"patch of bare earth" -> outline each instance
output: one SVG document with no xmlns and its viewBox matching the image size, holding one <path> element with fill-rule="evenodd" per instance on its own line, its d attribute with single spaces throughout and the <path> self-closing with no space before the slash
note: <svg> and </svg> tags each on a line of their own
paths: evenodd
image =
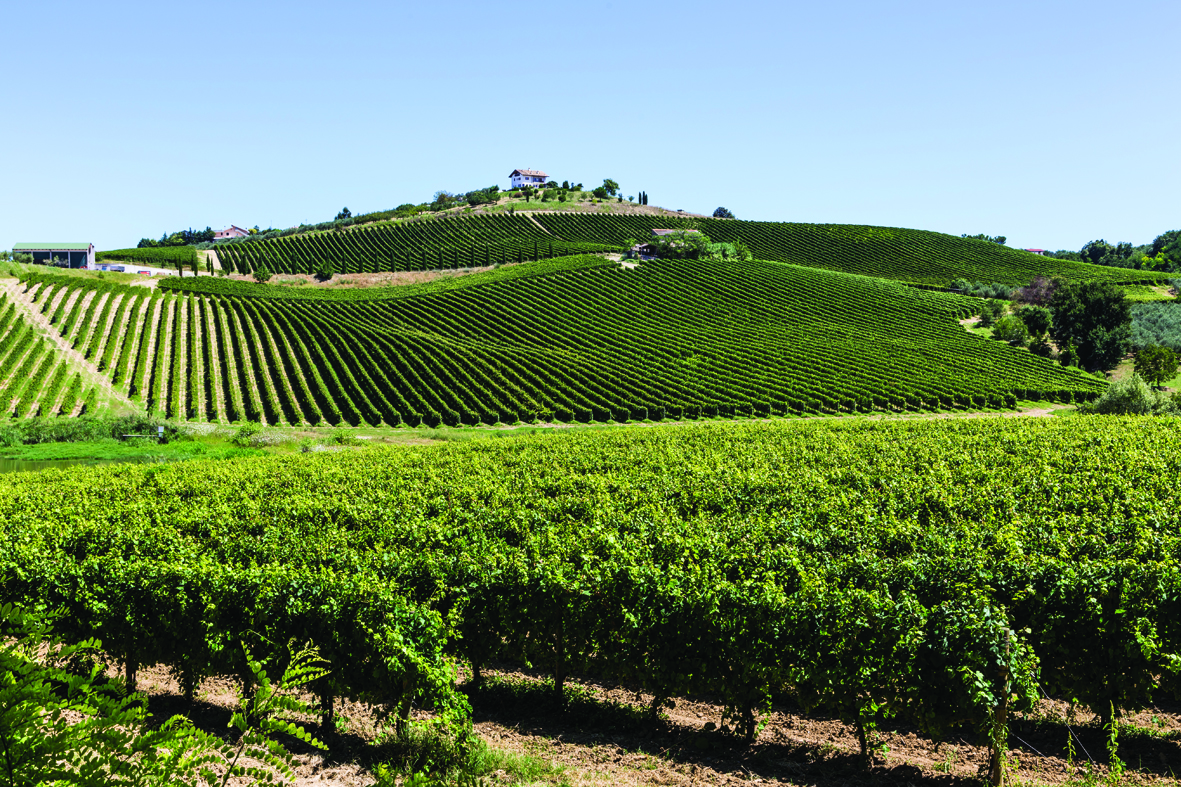
<svg viewBox="0 0 1181 787">
<path fill-rule="evenodd" d="M 406 286 L 426 283 L 440 279 L 450 278 L 484 272 L 491 270 L 496 266 L 479 266 L 456 269 L 338 274 L 323 283 L 312 274 L 277 274 L 268 283 L 273 285 L 321 289 L 359 289 L 377 287 Z M 238 281 L 253 282 L 253 278 L 246 274 L 230 274 L 227 278 Z M 507 267 L 518 263 L 505 263 L 500 267 Z"/>
<path fill-rule="evenodd" d="M 976 787 L 988 750 L 967 730 L 936 742 L 904 724 L 884 724 L 879 736 L 886 749 L 868 772 L 861 769 L 855 732 L 837 719 L 806 713 L 789 701 L 775 704 L 753 744 L 747 745 L 724 729 L 721 705 L 708 697 L 680 698 L 659 722 L 646 718 L 645 707 L 652 698 L 621 687 L 588 681 L 571 682 L 564 706 L 554 701 L 550 684 L 537 674 L 508 667 L 486 672 L 486 688 L 470 691 L 475 733 L 493 750 L 532 757 L 546 767 L 547 774 L 528 784 L 719 785 L 758 784 L 957 786 Z M 1030 714 L 1020 714 L 1012 721 L 1009 754 L 1011 783 L 1054 785 L 1083 782 L 1090 770 L 1103 780 L 1106 734 L 1092 715 L 1058 700 L 1045 700 Z M 337 706 L 339 733 L 326 737 L 313 718 L 305 721 L 310 732 L 330 744 L 325 753 L 291 739 L 284 741 L 298 761 L 296 785 L 372 785 L 371 766 L 382 757 L 373 744 L 381 725 L 371 706 L 342 700 Z M 1128 767 L 1124 784 L 1175 784 L 1173 773 L 1181 767 L 1181 704 L 1171 702 L 1124 717 L 1118 754 Z M 236 698 L 235 682 L 222 678 L 207 679 L 197 690 L 192 704 L 182 698 L 176 681 L 162 667 L 140 670 L 137 688 L 149 697 L 149 709 L 158 721 L 183 713 L 207 731 L 223 734 Z M 488 785 L 513 783 L 512 774 L 501 771 L 484 776 Z M 1068 759 L 1068 738 L 1075 751 Z"/>
</svg>

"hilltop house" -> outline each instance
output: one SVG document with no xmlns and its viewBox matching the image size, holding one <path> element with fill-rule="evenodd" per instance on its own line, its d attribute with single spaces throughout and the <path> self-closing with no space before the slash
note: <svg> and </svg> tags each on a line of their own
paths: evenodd
<svg viewBox="0 0 1181 787">
<path fill-rule="evenodd" d="M 12 249 L 13 253 L 24 253 L 32 255 L 32 261 L 36 264 L 51 264 L 56 260 L 67 262 L 70 268 L 93 268 L 95 261 L 95 252 L 94 245 L 89 243 L 22 243 L 13 245 Z"/>
<path fill-rule="evenodd" d="M 1048 256 L 1052 253 L 1050 251 L 1043 249 L 1032 248 L 1028 248 L 1023 250 L 1027 251 L 1027 252 L 1041 256 Z"/>
<path fill-rule="evenodd" d="M 546 173 L 542 171 L 523 169 L 514 169 L 510 175 L 511 188 L 533 187 L 536 188 L 541 186 L 546 182 L 548 177 Z"/>
<path fill-rule="evenodd" d="M 232 224 L 229 228 L 215 232 L 214 236 L 214 240 L 219 240 L 231 238 L 247 237 L 249 235 L 248 231 Z"/>
</svg>

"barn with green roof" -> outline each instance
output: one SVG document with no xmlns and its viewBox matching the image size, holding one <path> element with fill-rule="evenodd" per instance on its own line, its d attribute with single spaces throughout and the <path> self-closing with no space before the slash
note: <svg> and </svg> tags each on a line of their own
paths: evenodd
<svg viewBox="0 0 1181 787">
<path fill-rule="evenodd" d="M 88 268 L 93 267 L 95 260 L 95 246 L 90 243 L 72 243 L 56 242 L 54 243 L 23 243 L 15 244 L 11 250 L 15 253 L 31 254 L 35 264 L 51 264 L 55 261 L 66 262 L 70 268 Z"/>
</svg>

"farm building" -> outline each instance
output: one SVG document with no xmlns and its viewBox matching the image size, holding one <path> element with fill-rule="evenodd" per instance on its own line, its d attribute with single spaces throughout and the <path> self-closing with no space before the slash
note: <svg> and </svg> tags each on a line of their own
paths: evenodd
<svg viewBox="0 0 1181 787">
<path fill-rule="evenodd" d="M 229 228 L 214 232 L 214 240 L 219 240 L 233 238 L 245 237 L 249 236 L 249 231 L 232 224 Z"/>
<path fill-rule="evenodd" d="M 1049 250 L 1033 248 L 1028 248 L 1023 250 L 1040 256 L 1049 256 L 1051 252 Z"/>
<path fill-rule="evenodd" d="M 511 188 L 534 187 L 538 187 L 547 182 L 548 175 L 542 171 L 523 169 L 514 169 L 510 175 Z"/>
<path fill-rule="evenodd" d="M 22 243 L 13 245 L 12 252 L 17 253 L 31 254 L 35 264 L 51 264 L 55 261 L 67 262 L 69 268 L 89 268 L 94 266 L 95 260 L 95 248 L 93 244 L 87 243 Z"/>
</svg>

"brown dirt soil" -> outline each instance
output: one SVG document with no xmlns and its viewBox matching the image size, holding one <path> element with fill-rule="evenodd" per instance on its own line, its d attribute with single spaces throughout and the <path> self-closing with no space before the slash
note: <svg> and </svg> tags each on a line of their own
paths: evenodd
<svg viewBox="0 0 1181 787">
<path fill-rule="evenodd" d="M 724 729 L 721 706 L 707 697 L 679 699 L 661 722 L 652 722 L 643 715 L 650 696 L 593 681 L 571 682 L 565 707 L 558 707 L 542 674 L 505 665 L 485 672 L 489 687 L 471 692 L 475 733 L 493 750 L 533 757 L 548 767 L 548 775 L 528 784 L 596 785 L 736 785 L 740 784 L 895 785 L 910 787 L 975 787 L 988 752 L 970 732 L 957 733 L 938 743 L 903 724 L 884 724 L 879 737 L 887 749 L 869 772 L 860 770 L 856 738 L 850 727 L 834 719 L 806 713 L 789 701 L 775 704 L 753 745 L 748 746 Z M 1057 700 L 1045 700 L 1030 714 L 1018 714 L 1011 727 L 1010 783 L 1056 785 L 1085 783 L 1091 770 L 1101 782 L 1108 774 L 1103 763 L 1106 737 L 1093 715 Z M 371 746 L 380 728 L 370 706 L 345 701 L 336 708 L 342 726 L 325 753 L 288 740 L 298 764 L 296 785 L 372 785 L 369 768 L 381 754 Z M 1181 765 L 1181 703 L 1171 703 L 1126 716 L 1118 753 L 1127 765 L 1122 784 L 1176 784 L 1174 773 Z M 204 681 L 191 705 L 180 696 L 176 682 L 165 670 L 153 667 L 139 671 L 138 689 L 148 695 L 152 715 L 160 721 L 178 713 L 188 715 L 199 727 L 222 734 L 236 698 L 234 683 L 221 677 Z M 484 777 L 487 785 L 514 784 L 510 774 L 499 771 Z M 1073 734 L 1074 760 L 1067 760 L 1066 743 Z M 314 720 L 307 721 L 309 731 L 322 738 Z"/>
<path fill-rule="evenodd" d="M 412 285 L 425 283 L 439 279 L 473 274 L 492 270 L 494 266 L 480 266 L 467 268 L 421 271 L 380 272 L 371 273 L 338 274 L 326 282 L 320 282 L 311 274 L 275 274 L 267 284 L 283 286 L 309 287 L 320 289 L 352 289 Z M 250 275 L 234 273 L 226 277 L 233 280 L 251 282 L 255 281 Z M 501 267 L 507 267 L 518 263 L 506 263 Z"/>
</svg>

